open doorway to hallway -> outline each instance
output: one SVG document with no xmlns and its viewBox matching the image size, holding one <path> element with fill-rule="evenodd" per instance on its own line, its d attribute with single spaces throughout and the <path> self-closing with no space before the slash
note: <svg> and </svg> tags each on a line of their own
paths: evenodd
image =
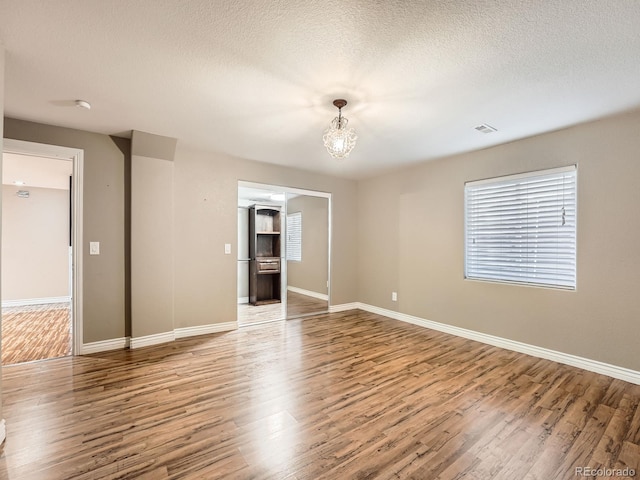
<svg viewBox="0 0 640 480">
<path fill-rule="evenodd" d="M 72 320 L 72 264 L 71 251 L 72 237 L 71 192 L 73 165 L 72 160 L 4 152 L 3 157 L 2 184 L 2 364 L 5 365 L 70 355 L 73 351 Z"/>
</svg>

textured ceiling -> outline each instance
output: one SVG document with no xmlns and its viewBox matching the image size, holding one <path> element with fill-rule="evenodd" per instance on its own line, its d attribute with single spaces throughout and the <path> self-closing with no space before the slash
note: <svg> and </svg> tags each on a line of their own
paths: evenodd
<svg viewBox="0 0 640 480">
<path fill-rule="evenodd" d="M 176 138 L 181 144 L 241 157 L 354 178 L 366 177 L 394 167 L 481 148 L 568 126 L 640 106 L 640 0 L 477 1 L 339 0 L 308 1 L 248 0 L 231 1 L 191 0 L 0 0 L 0 37 L 6 49 L 6 116 L 122 136 L 133 129 Z M 322 144 L 322 132 L 336 113 L 331 101 L 339 96 L 350 101 L 343 112 L 360 136 L 351 157 L 339 162 L 329 157 Z M 498 133 L 482 134 L 473 128 L 483 122 L 498 128 Z M 72 106 L 74 99 L 87 99 L 94 107 L 89 111 Z"/>
</svg>

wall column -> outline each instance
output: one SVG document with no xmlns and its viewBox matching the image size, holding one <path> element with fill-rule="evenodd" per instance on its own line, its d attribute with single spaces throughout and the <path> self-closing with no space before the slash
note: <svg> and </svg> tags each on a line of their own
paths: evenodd
<svg viewBox="0 0 640 480">
<path fill-rule="evenodd" d="M 174 223 L 173 219 L 174 197 L 174 158 L 177 139 L 169 138 L 137 131 L 132 131 L 131 181 L 131 348 L 166 342 L 174 339 Z"/>
</svg>

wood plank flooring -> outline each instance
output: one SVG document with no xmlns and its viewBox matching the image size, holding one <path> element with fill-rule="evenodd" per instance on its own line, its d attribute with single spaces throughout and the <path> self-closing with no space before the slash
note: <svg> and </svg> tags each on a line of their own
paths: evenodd
<svg viewBox="0 0 640 480">
<path fill-rule="evenodd" d="M 237 313 L 238 326 L 252 325 L 262 323 L 266 323 L 284 319 L 286 316 L 285 304 L 283 303 L 259 305 L 253 305 L 246 303 L 248 304 L 238 304 Z"/>
<path fill-rule="evenodd" d="M 317 299 L 317 298 L 291 291 L 287 291 L 287 317 L 289 319 L 316 313 L 328 311 L 328 301 Z"/>
<path fill-rule="evenodd" d="M 57 303 L 52 304 L 12 307 L 6 307 L 2 309 L 2 364 L 6 365 L 71 355 L 72 351 L 71 314 L 70 303 Z"/>
<path fill-rule="evenodd" d="M 323 312 L 328 310 L 328 302 L 295 292 L 287 291 L 287 298 L 286 309 L 284 303 L 280 303 L 261 305 L 256 306 L 249 304 L 238 304 L 238 326 L 252 325 L 260 323 L 266 323 L 287 318 L 296 318 L 314 313 Z"/>
<path fill-rule="evenodd" d="M 3 416 L 7 422 L 7 439 L 0 460 L 0 479 L 333 479 L 559 479 L 575 478 L 575 467 L 630 467 L 640 472 L 640 386 L 356 310 L 248 327 L 231 332 L 184 339 L 165 345 L 3 367 Z"/>
</svg>

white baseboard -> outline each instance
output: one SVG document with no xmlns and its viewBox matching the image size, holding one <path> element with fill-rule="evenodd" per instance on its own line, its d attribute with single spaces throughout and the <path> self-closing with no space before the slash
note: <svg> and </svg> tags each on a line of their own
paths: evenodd
<svg viewBox="0 0 640 480">
<path fill-rule="evenodd" d="M 237 322 L 226 322 L 224 323 L 212 324 L 192 327 L 178 328 L 173 331 L 133 338 L 127 337 L 113 339 L 83 344 L 80 355 L 96 353 L 105 351 L 118 350 L 129 348 L 137 348 L 170 342 L 175 340 L 175 339 L 234 330 L 238 328 Z"/>
<path fill-rule="evenodd" d="M 427 328 L 510 350 L 572 366 L 596 373 L 605 375 L 635 384 L 640 385 L 640 372 L 633 370 L 570 354 L 552 350 L 541 347 L 499 337 L 432 321 L 409 315 L 357 302 L 359 308 L 366 311 Z"/>
<path fill-rule="evenodd" d="M 238 297 L 238 304 L 245 304 L 249 303 L 249 298 L 248 296 L 246 297 Z"/>
<path fill-rule="evenodd" d="M 130 349 L 138 348 L 160 344 L 169 342 L 174 341 L 176 337 L 173 329 L 172 331 L 138 337 L 131 337 L 130 342 Z"/>
<path fill-rule="evenodd" d="M 176 339 L 208 334 L 230 331 L 235 330 L 238 328 L 237 322 L 227 322 L 223 323 L 211 324 L 206 325 L 190 327 L 178 328 L 174 330 Z"/>
<path fill-rule="evenodd" d="M 0 445 L 5 441 L 6 437 L 6 426 L 5 419 L 1 419 L 0 422 Z"/>
<path fill-rule="evenodd" d="M 12 300 L 8 300 L 2 301 L 2 308 L 8 307 L 27 306 L 48 304 L 63 303 L 67 303 L 71 301 L 71 296 L 63 296 L 61 297 L 51 297 L 35 298 Z"/>
<path fill-rule="evenodd" d="M 93 342 L 86 344 L 82 345 L 80 354 L 82 355 L 95 353 L 107 351 L 125 349 L 129 344 L 129 337 L 122 337 L 124 338 L 109 339 L 109 340 Z"/>
<path fill-rule="evenodd" d="M 640 385 L 640 372 L 626 368 L 574 355 L 491 335 L 424 319 L 414 316 L 358 302 L 329 306 L 329 312 L 334 313 L 357 309 L 377 314 L 397 320 L 502 348 L 572 366 Z M 224 323 L 174 329 L 174 331 L 130 339 L 130 347 L 135 348 L 173 341 L 177 338 L 183 338 L 192 336 L 233 330 L 237 329 L 237 322 L 226 322 Z M 82 354 L 94 353 L 102 351 L 126 348 L 128 339 L 121 338 L 86 344 L 82 346 Z M 0 422 L 0 438 L 2 438 L 4 424 Z"/>
<path fill-rule="evenodd" d="M 361 308 L 361 304 L 358 302 L 353 302 L 351 303 L 335 305 L 330 305 L 329 307 L 329 311 L 330 313 L 334 313 L 357 309 Z"/>
<path fill-rule="evenodd" d="M 328 301 L 328 295 L 312 291 L 307 290 L 300 288 L 292 286 L 287 286 L 287 290 L 292 292 L 297 293 L 308 296 L 318 299 Z"/>
</svg>

